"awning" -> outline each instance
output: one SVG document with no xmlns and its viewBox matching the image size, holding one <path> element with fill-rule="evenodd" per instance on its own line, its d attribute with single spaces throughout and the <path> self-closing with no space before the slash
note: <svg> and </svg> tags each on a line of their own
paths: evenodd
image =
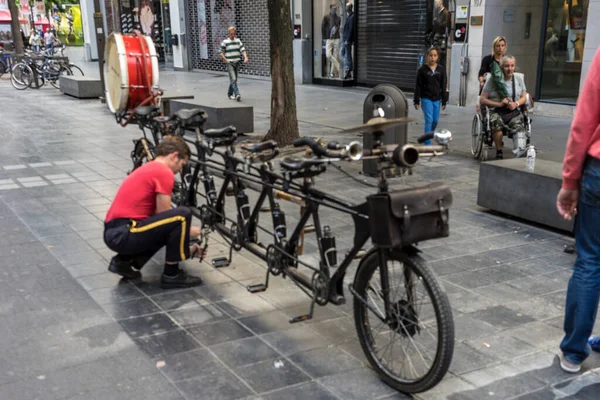
<svg viewBox="0 0 600 400">
<path fill-rule="evenodd" d="M 12 20 L 10 12 L 10 10 L 0 10 L 0 23 L 10 23 Z M 19 20 L 20 24 L 25 24 L 29 22 L 27 19 L 22 18 Z"/>
</svg>

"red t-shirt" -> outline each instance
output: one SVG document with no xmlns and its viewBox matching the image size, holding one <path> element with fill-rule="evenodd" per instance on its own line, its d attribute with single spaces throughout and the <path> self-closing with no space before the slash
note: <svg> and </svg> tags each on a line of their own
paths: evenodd
<svg viewBox="0 0 600 400">
<path fill-rule="evenodd" d="M 174 173 L 167 165 L 155 161 L 151 161 L 140 167 L 127 176 L 121 185 L 106 215 L 105 221 L 108 222 L 114 219 L 125 218 L 137 220 L 143 220 L 153 215 L 156 209 L 156 193 L 171 195 L 174 185 Z"/>
</svg>

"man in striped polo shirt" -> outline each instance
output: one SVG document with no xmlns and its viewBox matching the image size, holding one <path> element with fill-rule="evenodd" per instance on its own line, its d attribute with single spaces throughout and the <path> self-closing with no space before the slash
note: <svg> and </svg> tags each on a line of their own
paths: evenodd
<svg viewBox="0 0 600 400">
<path fill-rule="evenodd" d="M 229 37 L 224 40 L 221 44 L 220 51 L 220 57 L 228 66 L 230 85 L 228 91 L 228 97 L 233 100 L 241 101 L 241 98 L 237 84 L 238 74 L 241 63 L 241 56 L 243 55 L 244 63 L 248 63 L 248 59 L 246 50 L 240 39 L 235 37 L 236 33 L 236 28 L 232 26 L 228 28 L 228 33 Z"/>
</svg>

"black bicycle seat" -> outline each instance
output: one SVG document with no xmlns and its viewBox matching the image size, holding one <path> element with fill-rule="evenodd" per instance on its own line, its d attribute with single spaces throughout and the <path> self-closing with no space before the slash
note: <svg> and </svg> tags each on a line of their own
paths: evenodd
<svg viewBox="0 0 600 400">
<path fill-rule="evenodd" d="M 272 150 L 277 148 L 277 144 L 278 143 L 273 140 L 270 140 L 266 141 L 254 144 L 243 144 L 240 146 L 242 149 L 252 153 L 256 153 L 268 150 Z"/>
<path fill-rule="evenodd" d="M 289 171 L 301 171 L 309 168 L 313 166 L 319 166 L 324 164 L 323 160 L 319 159 L 311 159 L 292 157 L 286 157 L 281 160 L 280 164 L 283 169 Z"/>
<path fill-rule="evenodd" d="M 156 112 L 160 113 L 160 108 L 156 106 L 152 105 L 153 106 L 141 106 L 136 108 L 135 110 L 135 114 L 140 117 L 148 117 L 151 113 Z"/>
<path fill-rule="evenodd" d="M 233 126 L 228 126 L 226 127 L 214 129 L 209 129 L 204 131 L 204 136 L 210 139 L 227 138 L 234 136 L 237 132 L 236 128 Z"/>
<path fill-rule="evenodd" d="M 198 108 L 192 109 L 182 109 L 176 112 L 175 115 L 182 123 L 186 123 L 192 120 L 196 119 L 196 117 L 203 122 L 207 120 L 208 116 L 205 110 Z"/>
</svg>

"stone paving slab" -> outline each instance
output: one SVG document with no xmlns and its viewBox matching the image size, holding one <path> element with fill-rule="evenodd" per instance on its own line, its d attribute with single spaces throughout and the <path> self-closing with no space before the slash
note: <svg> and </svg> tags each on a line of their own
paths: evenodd
<svg viewBox="0 0 600 400">
<path fill-rule="evenodd" d="M 250 296 L 245 287 L 264 278 L 264 266 L 254 257 L 244 252 L 235 255 L 231 268 L 214 270 L 209 263 L 187 262 L 185 267 L 205 280 L 203 288 L 165 292 L 157 286 L 161 271 L 161 251 L 143 270 L 143 281 L 124 282 L 105 271 L 112 252 L 102 244 L 102 218 L 130 164 L 131 141 L 140 134 L 135 127 L 120 128 L 106 109 L 95 101 L 75 101 L 50 90 L 15 92 L 7 81 L 0 80 L 0 95 L 7 100 L 0 114 L 4 128 L 0 134 L 0 233 L 4 240 L 0 247 L 0 332 L 5 362 L 0 365 L 0 392 L 12 398 L 160 399 L 251 398 L 322 398 L 326 399 L 407 398 L 382 383 L 369 368 L 356 338 L 351 304 L 318 308 L 314 321 L 291 326 L 286 319 L 307 310 L 308 298 L 287 281 L 274 278 L 267 292 Z M 574 258 L 561 252 L 571 238 L 483 211 L 475 205 L 478 163 L 460 155 L 450 155 L 416 167 L 413 175 L 392 181 L 394 188 L 413 187 L 436 180 L 446 180 L 452 187 L 455 201 L 451 216 L 451 237 L 423 243 L 420 247 L 450 297 L 456 328 L 455 354 L 448 376 L 435 388 L 414 398 L 427 399 L 539 398 L 588 398 L 598 391 L 600 357 L 595 356 L 586 361 L 583 375 L 567 376 L 557 366 L 556 350 L 561 338 L 565 290 Z M 361 201 L 372 190 L 333 170 L 317 179 L 317 186 L 353 201 Z M 346 232 L 350 226 L 339 212 L 326 215 L 342 249 L 352 246 Z M 302 122 L 306 134 L 344 140 L 334 129 Z M 222 239 L 212 234 L 208 259 L 228 253 Z M 298 206 L 281 203 L 290 225 L 299 218 Z M 305 260 L 313 260 L 317 244 L 307 236 Z M 358 174 L 360 166 L 345 163 L 342 167 L 363 181 L 374 182 Z M 346 279 L 351 282 L 357 263 L 353 263 Z M 24 183 L 45 182 L 46 186 L 26 187 Z M 53 117 L 47 117 L 46 106 L 53 103 Z M 25 108 L 29 125 L 24 124 L 22 113 Z"/>
</svg>

